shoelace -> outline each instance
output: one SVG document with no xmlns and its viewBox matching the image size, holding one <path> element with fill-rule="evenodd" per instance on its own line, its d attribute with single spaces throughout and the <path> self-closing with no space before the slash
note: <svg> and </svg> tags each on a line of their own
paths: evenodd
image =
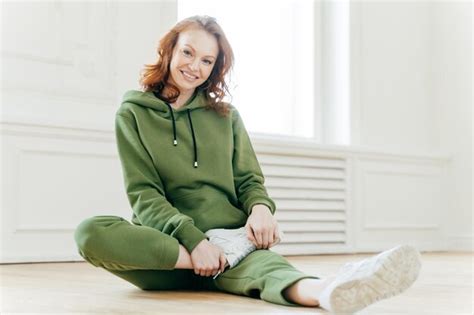
<svg viewBox="0 0 474 315">
<path fill-rule="evenodd" d="M 229 252 L 232 253 L 241 253 L 243 254 L 238 256 L 241 256 L 245 255 L 247 254 L 253 250 L 255 248 L 256 248 L 254 244 L 250 242 L 242 243 L 244 242 L 237 242 L 239 243 L 234 243 L 230 244 L 229 248 Z"/>
<path fill-rule="evenodd" d="M 223 249 L 225 254 L 234 254 L 240 252 L 247 252 L 252 249 L 255 245 L 245 238 L 244 240 L 243 238 L 235 239 L 231 240 L 222 238 L 218 236 L 213 236 L 212 239 L 212 243 L 218 245 Z"/>
</svg>

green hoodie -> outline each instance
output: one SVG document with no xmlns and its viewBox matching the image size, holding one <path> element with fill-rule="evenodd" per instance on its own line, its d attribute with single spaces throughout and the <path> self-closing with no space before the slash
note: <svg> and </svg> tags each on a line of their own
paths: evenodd
<svg viewBox="0 0 474 315">
<path fill-rule="evenodd" d="M 132 90 L 125 93 L 122 104 L 116 113 L 115 126 L 117 146 L 123 172 L 125 187 L 130 204 L 133 209 L 132 223 L 154 228 L 176 238 L 190 252 L 207 236 L 203 233 L 212 228 L 238 228 L 245 225 L 253 205 L 258 204 L 268 205 L 273 215 L 276 205 L 268 195 L 264 183 L 264 178 L 243 122 L 236 108 L 230 104 L 231 112 L 228 117 L 219 116 L 214 110 L 205 108 L 206 102 L 203 92 L 196 93 L 185 105 L 176 110 L 152 93 Z"/>
</svg>

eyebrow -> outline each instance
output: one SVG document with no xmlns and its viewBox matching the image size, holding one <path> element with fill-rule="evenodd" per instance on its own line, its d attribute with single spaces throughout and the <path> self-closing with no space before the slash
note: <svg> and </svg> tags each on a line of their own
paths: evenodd
<svg viewBox="0 0 474 315">
<path fill-rule="evenodd" d="M 190 47 L 194 52 L 195 50 L 192 46 L 188 44 L 184 44 L 184 46 L 187 46 Z M 217 58 L 211 55 L 208 55 L 204 57 L 208 57 L 216 59 Z"/>
</svg>

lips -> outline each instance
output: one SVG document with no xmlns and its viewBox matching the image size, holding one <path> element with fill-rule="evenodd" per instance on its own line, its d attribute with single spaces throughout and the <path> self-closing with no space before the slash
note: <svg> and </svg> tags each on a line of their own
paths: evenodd
<svg viewBox="0 0 474 315">
<path fill-rule="evenodd" d="M 190 81 L 194 81 L 198 79 L 198 77 L 182 70 L 180 70 L 181 73 L 186 80 Z"/>
</svg>

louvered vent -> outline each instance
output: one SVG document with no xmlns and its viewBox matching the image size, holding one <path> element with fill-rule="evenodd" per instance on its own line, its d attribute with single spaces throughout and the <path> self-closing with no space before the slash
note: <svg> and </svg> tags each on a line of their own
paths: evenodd
<svg viewBox="0 0 474 315">
<path fill-rule="evenodd" d="M 346 245 L 346 160 L 342 158 L 312 157 L 285 155 L 274 155 L 267 152 L 257 155 L 265 177 L 265 185 L 271 198 L 275 201 L 277 208 L 275 215 L 285 235 L 283 242 L 272 249 L 281 254 L 285 255 L 311 254 L 337 252 Z"/>
</svg>

